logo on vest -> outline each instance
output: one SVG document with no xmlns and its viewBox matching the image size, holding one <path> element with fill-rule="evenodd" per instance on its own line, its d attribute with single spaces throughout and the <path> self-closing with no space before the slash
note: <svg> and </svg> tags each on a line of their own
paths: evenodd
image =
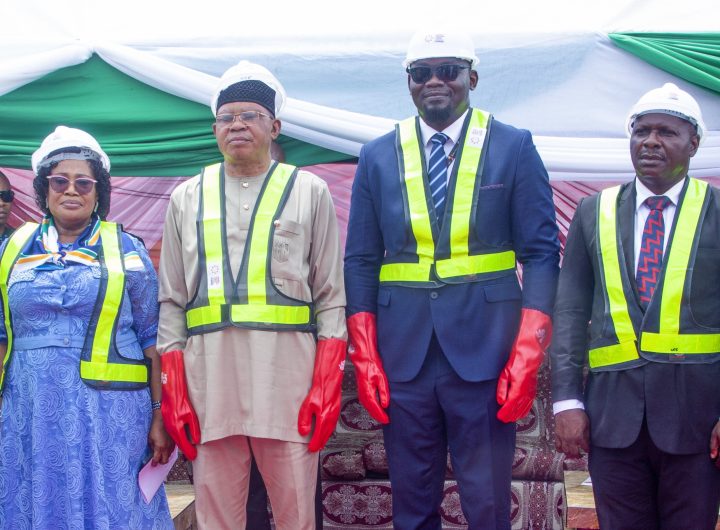
<svg viewBox="0 0 720 530">
<path fill-rule="evenodd" d="M 208 275 L 208 279 L 209 287 L 213 288 L 214 287 L 219 287 L 221 284 L 221 267 L 217 264 L 212 264 L 209 268 Z"/>
<path fill-rule="evenodd" d="M 274 261 L 281 262 L 286 262 L 289 257 L 289 241 L 276 235 L 273 242 L 272 255 Z"/>
<path fill-rule="evenodd" d="M 481 128 L 477 127 L 472 127 L 468 133 L 468 144 L 473 147 L 478 148 L 482 148 L 483 143 L 486 129 Z"/>
</svg>

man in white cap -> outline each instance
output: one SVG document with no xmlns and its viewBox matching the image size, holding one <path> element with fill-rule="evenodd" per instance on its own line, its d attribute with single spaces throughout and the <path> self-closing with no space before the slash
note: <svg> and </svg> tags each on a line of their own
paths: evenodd
<svg viewBox="0 0 720 530">
<path fill-rule="evenodd" d="M 163 370 L 163 412 L 166 428 L 193 463 L 198 523 L 201 529 L 241 529 L 246 527 L 245 505 L 251 460 L 254 456 L 266 485 L 277 529 L 307 530 L 316 528 L 314 503 L 319 451 L 332 433 L 339 415 L 342 372 L 346 353 L 345 302 L 340 245 L 334 208 L 327 185 L 314 174 L 271 160 L 271 145 L 280 133 L 281 123 L 277 118 L 286 96 L 278 80 L 266 68 L 244 61 L 224 73 L 212 100 L 213 129 L 224 162 L 209 167 L 173 191 L 166 219 L 159 272 L 161 312 L 158 342 Z"/>
<path fill-rule="evenodd" d="M 350 349 L 358 380 L 359 397 L 372 416 L 382 423 L 392 488 L 394 527 L 404 529 L 439 529 L 448 445 L 464 514 L 471 529 L 509 529 L 511 469 L 515 442 L 515 421 L 528 413 L 536 393 L 536 375 L 551 335 L 550 317 L 558 273 L 559 247 L 552 196 L 546 172 L 529 133 L 498 122 L 487 112 L 470 107 L 469 95 L 478 82 L 477 59 L 471 38 L 459 33 L 418 32 L 411 40 L 405 62 L 408 86 L 419 115 L 399 123 L 394 131 L 363 146 L 353 188 L 345 259 Z M 523 264 L 523 290 L 519 285 L 515 261 Z"/>
<path fill-rule="evenodd" d="M 589 453 L 589 464 L 600 527 L 614 529 L 715 529 L 720 501 L 720 471 L 717 467 L 720 423 L 720 190 L 688 176 L 688 168 L 705 132 L 700 108 L 691 95 L 670 83 L 644 94 L 629 113 L 630 154 L 637 178 L 581 201 L 569 230 L 555 309 L 555 334 L 551 354 L 557 448 L 575 458 L 582 450 Z M 590 368 L 586 383 L 583 376 L 586 367 Z"/>
</svg>

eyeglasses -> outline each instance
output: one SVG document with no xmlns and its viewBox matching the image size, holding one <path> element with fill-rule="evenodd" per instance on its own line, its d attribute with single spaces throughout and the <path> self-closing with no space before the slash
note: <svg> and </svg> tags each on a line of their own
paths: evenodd
<svg viewBox="0 0 720 530">
<path fill-rule="evenodd" d="M 49 181 L 50 188 L 57 193 L 63 193 L 67 191 L 71 183 L 72 183 L 75 190 L 79 195 L 85 195 L 91 192 L 97 182 L 96 180 L 84 177 L 81 177 L 71 180 L 64 176 L 60 175 L 51 175 L 46 177 Z"/>
<path fill-rule="evenodd" d="M 10 190 L 2 190 L 4 191 L 0 191 L 0 198 L 3 202 L 8 203 L 12 202 L 14 199 L 14 191 Z"/>
<path fill-rule="evenodd" d="M 415 83 L 422 84 L 428 81 L 435 75 L 441 82 L 450 82 L 456 80 L 461 70 L 470 69 L 470 65 L 448 64 L 442 64 L 435 67 L 425 66 L 416 66 L 408 67 L 406 71 Z"/>
<path fill-rule="evenodd" d="M 246 124 L 251 124 L 257 122 L 262 116 L 273 120 L 273 117 L 267 114 L 257 111 L 244 111 L 237 114 L 225 113 L 216 115 L 216 123 L 223 126 L 228 126 L 235 122 L 236 118 Z"/>
</svg>

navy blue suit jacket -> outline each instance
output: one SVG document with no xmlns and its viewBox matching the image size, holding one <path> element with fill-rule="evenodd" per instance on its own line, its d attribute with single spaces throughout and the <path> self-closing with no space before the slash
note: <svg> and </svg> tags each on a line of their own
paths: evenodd
<svg viewBox="0 0 720 530">
<path fill-rule="evenodd" d="M 521 307 L 532 308 L 551 315 L 558 275 L 559 247 L 552 194 L 547 174 L 529 132 L 492 121 L 479 186 L 474 239 L 478 252 L 497 252 L 513 249 L 523 268 L 523 289 L 514 270 L 493 274 L 475 282 L 449 285 L 438 282 L 434 286 L 416 287 L 379 285 L 379 272 L 384 256 L 398 255 L 414 235 L 406 222 L 406 207 L 399 170 L 395 131 L 366 144 L 362 149 L 353 186 L 345 260 L 345 275 L 348 315 L 366 311 L 377 314 L 379 351 L 389 380 L 399 382 L 412 380 L 422 367 L 433 330 L 451 366 L 466 381 L 481 381 L 497 378 L 506 361 L 518 327 Z M 442 230 L 432 211 L 431 221 L 436 236 Z M 443 235 L 435 238 L 438 251 L 443 249 Z M 456 192 L 472 193 L 471 189 Z"/>
</svg>

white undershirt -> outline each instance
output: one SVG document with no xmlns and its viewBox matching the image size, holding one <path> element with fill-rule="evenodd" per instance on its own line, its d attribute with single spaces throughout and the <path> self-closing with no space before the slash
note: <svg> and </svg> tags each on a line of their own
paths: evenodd
<svg viewBox="0 0 720 530">
<path fill-rule="evenodd" d="M 421 137 L 424 146 L 426 163 L 429 163 L 430 154 L 432 149 L 432 144 L 431 140 L 432 136 L 438 132 L 446 134 L 449 138 L 444 145 L 445 155 L 449 155 L 455 145 L 459 140 L 462 130 L 464 120 L 469 108 L 456 120 L 442 131 L 438 131 L 430 126 L 421 117 L 419 121 Z M 449 179 L 454 163 L 454 158 L 448 165 L 447 178 Z"/>
<path fill-rule="evenodd" d="M 656 195 L 637 179 L 635 179 L 636 197 L 634 241 L 634 258 L 635 270 L 637 270 L 642 236 L 647 218 L 650 212 L 650 208 L 643 202 L 648 198 Z M 663 215 L 665 230 L 665 235 L 663 245 L 663 253 L 667 247 L 669 233 L 672 225 L 682 189 L 685 183 L 685 179 L 683 179 L 663 194 L 672 202 L 663 209 Z"/>
<path fill-rule="evenodd" d="M 650 212 L 650 208 L 645 204 L 645 200 L 649 197 L 657 195 L 649 190 L 637 177 L 635 180 L 636 200 L 634 220 L 634 262 L 636 271 L 638 265 L 640 249 L 645 223 Z M 663 217 L 665 228 L 665 235 L 663 243 L 663 252 L 667 247 L 668 237 L 673 223 L 681 192 L 685 183 L 686 179 L 683 179 L 663 194 L 670 199 L 671 203 L 663 209 Z M 584 409 L 584 405 L 581 400 L 573 399 L 566 399 L 553 403 L 553 413 L 556 414 L 563 411 L 571 409 Z"/>
</svg>

